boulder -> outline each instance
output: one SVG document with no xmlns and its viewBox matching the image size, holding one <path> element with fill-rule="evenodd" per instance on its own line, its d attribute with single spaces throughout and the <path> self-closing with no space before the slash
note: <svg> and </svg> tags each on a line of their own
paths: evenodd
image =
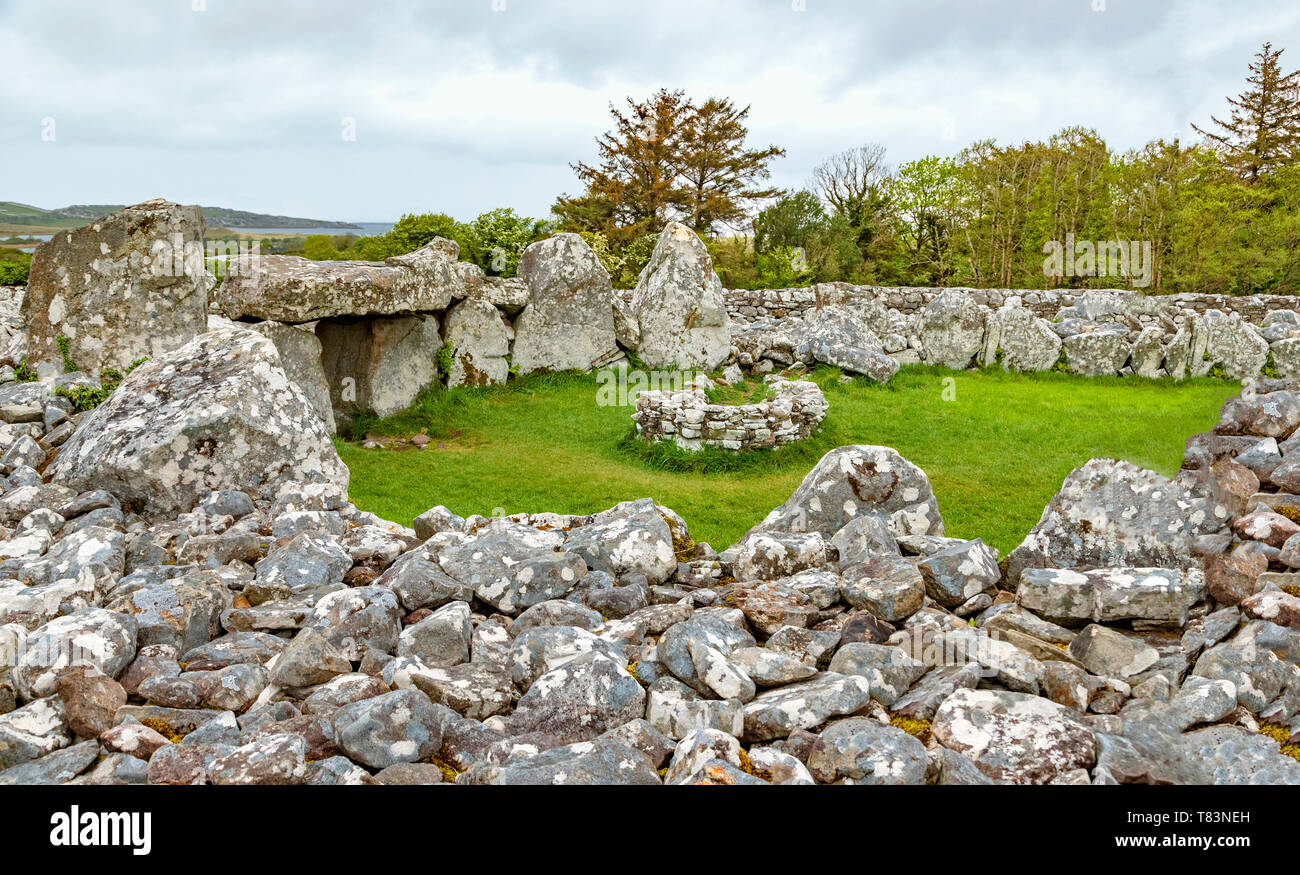
<svg viewBox="0 0 1300 875">
<path fill-rule="evenodd" d="M 617 355 L 613 311 L 613 295 L 610 276 L 593 251 L 578 234 L 561 233 L 529 245 L 519 258 L 518 277 L 529 285 L 529 302 L 514 323 L 515 337 L 510 361 L 523 374 L 539 371 L 589 370 Z"/>
<path fill-rule="evenodd" d="M 967 756 L 982 773 L 996 781 L 1017 784 L 1045 784 L 1076 768 L 1091 768 L 1097 758 L 1097 741 L 1093 732 L 1067 708 L 1040 697 L 1005 691 L 960 689 L 945 700 L 934 717 L 932 729 L 935 739 L 943 746 Z"/>
<path fill-rule="evenodd" d="M 1085 326 L 1085 330 L 1066 338 L 1063 344 L 1069 367 L 1072 372 L 1085 376 L 1113 376 L 1123 367 L 1131 352 L 1131 345 L 1127 339 L 1127 329 L 1116 322 Z"/>
<path fill-rule="evenodd" d="M 1268 357 L 1269 345 L 1259 334 L 1256 329 L 1244 320 L 1238 312 L 1227 313 L 1217 310 L 1209 310 L 1202 316 L 1201 327 L 1206 334 L 1206 347 L 1201 361 L 1222 365 L 1224 374 L 1227 378 L 1237 380 L 1258 376 Z"/>
<path fill-rule="evenodd" d="M 1155 378 L 1163 375 L 1162 370 L 1165 353 L 1163 342 L 1163 331 L 1157 326 L 1148 326 L 1140 332 L 1135 342 L 1131 356 L 1131 361 L 1134 373 L 1138 376 L 1149 378 Z"/>
<path fill-rule="evenodd" d="M 984 364 L 992 364 L 1000 359 L 1003 369 L 1011 371 L 1043 371 L 1052 369 L 1059 359 L 1062 342 L 1046 320 L 1035 316 L 1029 310 L 1018 306 L 1006 305 L 989 314 L 986 324 Z"/>
<path fill-rule="evenodd" d="M 213 490 L 234 489 L 274 498 L 288 484 L 320 484 L 344 493 L 349 473 L 339 458 L 324 425 L 301 390 L 285 374 L 273 344 L 257 332 L 232 327 L 203 334 L 177 350 L 147 362 L 132 372 L 110 398 L 87 414 L 46 471 L 52 481 L 85 492 L 101 488 L 146 511 L 179 513 L 192 509 Z"/>
<path fill-rule="evenodd" d="M 320 341 L 313 332 L 292 326 L 274 322 L 260 322 L 247 326 L 269 338 L 275 346 L 280 357 L 282 367 L 290 381 L 297 385 L 310 402 L 312 407 L 323 420 L 329 434 L 334 434 L 337 430 L 334 417 L 330 389 L 322 362 L 322 349 Z"/>
<path fill-rule="evenodd" d="M 878 382 L 888 382 L 897 372 L 900 366 L 896 359 L 886 354 L 877 336 L 869 329 L 864 321 L 846 309 L 838 307 L 824 307 L 805 317 L 805 338 L 795 350 L 796 357 L 805 362 L 816 361 L 866 376 Z"/>
<path fill-rule="evenodd" d="M 510 345 L 515 332 L 492 304 L 480 299 L 468 299 L 459 303 L 448 312 L 445 322 L 446 342 L 452 349 L 451 365 L 448 375 L 448 386 L 481 386 L 503 384 L 508 380 L 510 365 Z"/>
<path fill-rule="evenodd" d="M 926 474 L 891 448 L 865 445 L 849 445 L 829 451 L 817 464 L 787 501 L 773 511 L 749 532 L 819 532 L 829 539 L 847 524 L 865 514 L 879 515 L 889 520 L 889 527 L 895 536 L 923 534 L 942 535 L 944 530 L 936 499 Z"/>
<path fill-rule="evenodd" d="M 926 362 L 956 369 L 965 369 L 983 348 L 987 308 L 978 305 L 968 291 L 957 289 L 944 289 L 926 306 L 921 315 L 921 343 Z"/>
<path fill-rule="evenodd" d="M 180 347 L 207 329 L 207 298 L 211 280 L 204 267 L 202 210 L 157 199 L 123 209 L 76 230 L 58 233 L 36 249 L 21 312 L 29 333 L 27 356 L 36 361 L 62 362 L 58 338 L 67 337 L 68 357 L 80 368 L 94 374 L 105 367 L 123 370 L 142 357 L 155 358 Z"/>
<path fill-rule="evenodd" d="M 1013 589 L 1023 568 L 1089 568 L 1122 566 L 1141 567 L 1186 568 L 1200 562 L 1190 549 L 1194 538 L 1221 531 L 1227 526 L 1227 508 L 1157 473 L 1123 461 L 1094 458 L 1069 475 L 1025 540 L 1007 558 L 1007 582 Z"/>
<path fill-rule="evenodd" d="M 1023 607 L 1049 620 L 1072 623 L 1081 621 L 1108 622 L 1137 619 L 1181 625 L 1186 622 L 1190 608 L 1204 597 L 1206 590 L 1206 574 L 1198 567 L 1178 569 L 1128 567 L 1080 570 L 1029 568 L 1022 569 L 1016 593 L 1017 602 Z"/>
<path fill-rule="evenodd" d="M 632 310 L 640 330 L 638 356 L 651 368 L 697 368 L 710 371 L 724 362 L 730 354 L 731 340 L 730 322 L 723 297 L 721 282 L 715 273 L 706 248 L 694 232 L 680 223 L 672 222 L 661 233 L 649 261 L 640 274 L 632 302 Z"/>
<path fill-rule="evenodd" d="M 388 416 L 408 408 L 420 392 L 434 381 L 438 373 L 438 352 L 442 343 L 437 319 L 431 316 L 414 315 L 361 319 L 324 319 L 317 323 L 315 331 L 322 348 L 322 363 L 336 414 L 344 416 L 361 411 L 372 411 L 381 417 Z"/>
<path fill-rule="evenodd" d="M 328 318 L 393 315 L 444 310 L 452 300 L 466 296 L 464 273 L 457 269 L 458 245 L 438 237 L 419 250 L 379 262 L 349 261 L 315 261 L 295 256 L 255 254 L 237 259 L 221 285 L 217 298 L 220 309 L 231 319 L 250 318 L 288 323 L 304 323 Z"/>
</svg>

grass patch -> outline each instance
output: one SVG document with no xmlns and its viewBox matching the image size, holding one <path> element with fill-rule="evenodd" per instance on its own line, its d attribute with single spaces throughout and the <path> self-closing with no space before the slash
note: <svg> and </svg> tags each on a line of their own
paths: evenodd
<svg viewBox="0 0 1300 875">
<path fill-rule="evenodd" d="M 1237 384 L 1208 378 L 1179 382 L 1131 377 L 1086 378 L 1068 374 L 1007 374 L 995 368 L 957 372 L 928 365 L 907 366 L 885 387 L 860 378 L 841 385 L 837 369 L 819 368 L 808 377 L 821 384 L 830 406 L 822 431 L 807 441 L 774 450 L 735 454 L 710 448 L 694 455 L 663 444 L 648 446 L 629 438 L 632 407 L 596 406 L 598 383 L 593 375 L 559 374 L 529 376 L 502 387 L 427 391 L 411 409 L 389 419 L 359 418 L 354 434 L 398 435 L 425 432 L 439 441 L 425 451 L 369 450 L 339 440 L 339 451 L 352 473 L 351 499 L 362 508 L 404 523 L 433 505 L 444 504 L 458 514 L 535 512 L 590 513 L 629 499 L 649 496 L 685 517 L 695 538 L 722 550 L 785 500 L 825 451 L 850 442 L 891 446 L 928 472 L 950 535 L 981 538 L 1004 552 L 1018 545 L 1069 472 L 1092 457 L 1117 457 L 1171 476 L 1180 464 L 1186 437 L 1213 426 L 1223 401 L 1240 390 Z"/>
</svg>

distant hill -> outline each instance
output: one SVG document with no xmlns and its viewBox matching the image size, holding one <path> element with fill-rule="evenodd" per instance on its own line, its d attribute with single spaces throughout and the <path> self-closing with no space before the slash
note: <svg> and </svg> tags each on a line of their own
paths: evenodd
<svg viewBox="0 0 1300 875">
<path fill-rule="evenodd" d="M 125 205 L 76 205 L 49 210 L 21 203 L 0 201 L 0 233 L 48 233 L 81 226 L 90 221 L 121 209 Z M 209 226 L 218 226 L 230 229 L 251 228 L 327 228 L 345 230 L 360 230 L 360 226 L 353 223 L 264 214 L 220 207 L 203 206 L 202 210 Z"/>
</svg>

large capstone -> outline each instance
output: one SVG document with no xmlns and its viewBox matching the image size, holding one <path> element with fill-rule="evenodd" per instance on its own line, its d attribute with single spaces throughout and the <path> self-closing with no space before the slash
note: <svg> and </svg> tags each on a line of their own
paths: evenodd
<svg viewBox="0 0 1300 875">
<path fill-rule="evenodd" d="M 274 498 L 285 484 L 326 484 L 343 494 L 349 476 L 309 399 L 285 374 L 274 344 L 259 333 L 241 328 L 223 328 L 200 336 L 179 349 L 148 362 L 133 371 L 111 397 L 86 416 L 46 471 L 53 481 L 81 491 L 104 490 L 149 512 L 188 512 L 213 490 L 232 489 Z"/>
<path fill-rule="evenodd" d="M 711 371 L 730 356 L 730 322 L 725 306 L 721 285 L 703 242 L 685 225 L 673 221 L 662 231 L 649 261 L 640 274 L 632 302 L 632 310 L 640 328 L 639 357 L 651 368 L 698 368 Z"/>
<path fill-rule="evenodd" d="M 520 256 L 518 276 L 529 284 L 529 302 L 515 322 L 515 338 L 510 361 L 522 373 L 540 371 L 587 370 L 617 355 L 612 302 L 613 296 L 610 276 L 590 247 L 575 233 L 562 233 L 529 245 Z"/>
<path fill-rule="evenodd" d="M 315 328 L 322 347 L 322 361 L 336 415 L 343 417 L 362 411 L 372 411 L 383 418 L 409 408 L 417 395 L 433 381 L 437 374 L 438 349 L 442 346 L 436 317 L 415 315 L 356 320 L 334 319 L 321 320 Z"/>
<path fill-rule="evenodd" d="M 105 367 L 123 370 L 142 357 L 156 357 L 174 350 L 206 330 L 209 277 L 204 267 L 203 246 L 204 222 L 200 209 L 156 199 L 118 211 L 74 231 L 60 232 L 35 250 L 22 312 L 29 334 L 28 356 L 34 361 L 62 361 L 58 338 L 66 338 L 68 358 L 84 371 L 97 372 Z"/>
<path fill-rule="evenodd" d="M 467 293 L 464 273 L 457 268 L 458 246 L 453 242 L 438 237 L 421 249 L 380 262 L 348 261 L 315 261 L 295 256 L 250 254 L 235 260 L 216 297 L 221 310 L 232 320 L 245 317 L 289 323 L 303 323 L 331 317 L 391 315 L 442 310 Z"/>
</svg>

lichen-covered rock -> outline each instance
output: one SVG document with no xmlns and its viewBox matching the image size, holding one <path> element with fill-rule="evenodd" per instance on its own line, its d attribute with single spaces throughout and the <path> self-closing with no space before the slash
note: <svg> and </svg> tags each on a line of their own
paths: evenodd
<svg viewBox="0 0 1300 875">
<path fill-rule="evenodd" d="M 824 783 L 838 783 L 860 785 L 919 785 L 925 783 L 928 760 L 924 746 L 914 737 L 896 727 L 882 725 L 871 719 L 855 718 L 837 722 L 820 734 L 808 758 L 808 766 L 815 778 Z"/>
<path fill-rule="evenodd" d="M 1130 567 L 1083 570 L 1026 568 L 1022 573 L 1016 593 L 1017 603 L 1043 617 L 1057 622 L 1109 622 L 1136 619 L 1185 624 L 1190 608 L 1205 595 L 1205 575 L 1198 568 L 1176 569 Z"/>
<path fill-rule="evenodd" d="M 1063 345 L 1069 368 L 1072 372 L 1085 376 L 1113 376 L 1123 367 L 1133 349 L 1127 339 L 1127 331 L 1124 326 L 1114 323 L 1102 323 L 1095 325 L 1087 325 L 1085 330 L 1064 339 Z"/>
<path fill-rule="evenodd" d="M 1037 317 L 1023 307 L 1006 305 L 989 314 L 986 321 L 985 364 L 992 364 L 1000 360 L 1002 367 L 1007 370 L 1032 372 L 1050 370 L 1059 360 L 1062 341 L 1046 320 Z"/>
<path fill-rule="evenodd" d="M 1257 376 L 1266 362 L 1269 351 L 1269 345 L 1250 324 L 1242 319 L 1238 312 L 1227 313 L 1211 309 L 1202 315 L 1201 327 L 1207 336 L 1203 360 L 1215 364 L 1221 364 L 1225 376 L 1231 379 L 1241 379 Z"/>
<path fill-rule="evenodd" d="M 273 344 L 256 332 L 240 329 L 222 329 L 199 336 L 181 348 L 147 362 L 131 373 L 111 397 L 86 416 L 46 471 L 53 481 L 83 491 L 101 489 L 148 511 L 177 513 L 190 510 L 214 489 L 233 488 L 274 498 L 287 484 L 327 484 L 344 491 L 349 477 L 322 422 L 301 390 L 286 377 Z"/>
<path fill-rule="evenodd" d="M 879 383 L 888 382 L 897 372 L 900 366 L 898 360 L 885 353 L 879 339 L 862 320 L 848 310 L 838 307 L 824 307 L 805 317 L 803 331 L 805 338 L 795 350 L 796 357 L 805 362 L 820 362 L 854 373 L 862 374 Z"/>
<path fill-rule="evenodd" d="M 656 585 L 664 582 L 676 569 L 673 534 L 665 518 L 651 498 L 625 502 L 611 509 L 595 514 L 590 521 L 569 531 L 565 540 L 565 549 L 583 558 L 591 570 L 606 571 L 617 576 L 633 573 L 644 574 L 649 583 Z"/>
<path fill-rule="evenodd" d="M 927 305 L 921 315 L 921 344 L 927 362 L 955 369 L 963 369 L 969 366 L 984 344 L 986 309 L 977 304 L 968 291 L 959 289 L 945 289 Z"/>
<path fill-rule="evenodd" d="M 328 318 L 354 316 L 376 316 L 444 310 L 452 300 L 466 296 L 465 276 L 457 269 L 458 247 L 453 241 L 437 238 L 419 250 L 387 259 L 384 263 L 356 261 L 315 261 L 295 256 L 255 254 L 234 259 L 235 269 L 224 280 L 216 298 L 223 313 L 232 320 L 246 317 L 288 323 L 304 323 Z"/>
<path fill-rule="evenodd" d="M 896 535 L 926 534 L 943 535 L 943 523 L 930 482 L 922 470 L 888 447 L 851 445 L 831 450 L 817 464 L 787 501 L 773 511 L 749 532 L 819 532 L 830 539 L 844 526 L 863 514 L 876 514 L 888 519 L 891 531 Z"/>
<path fill-rule="evenodd" d="M 66 337 L 69 357 L 78 367 L 94 374 L 105 367 L 124 371 L 138 358 L 156 358 L 185 344 L 207 329 L 207 295 L 211 280 L 205 269 L 203 246 L 204 220 L 200 209 L 156 199 L 118 211 L 75 230 L 58 233 L 35 251 L 21 313 L 29 331 L 27 357 L 35 361 L 61 362 L 58 338 Z"/>
<path fill-rule="evenodd" d="M 502 385 L 508 380 L 510 365 L 510 345 L 515 332 L 504 319 L 498 309 L 486 301 L 471 298 L 460 302 L 448 312 L 445 322 L 446 342 L 452 349 L 452 361 L 448 376 L 448 387 Z"/>
<path fill-rule="evenodd" d="M 721 282 L 715 273 L 706 248 L 696 235 L 684 225 L 673 221 L 661 232 L 651 257 L 639 276 L 631 307 L 640 330 L 638 356 L 651 368 L 698 368 L 709 371 L 723 363 L 730 354 L 731 342 L 730 320 L 724 302 Z"/>
<path fill-rule="evenodd" d="M 646 692 L 621 664 L 599 651 L 578 656 L 537 679 L 519 701 L 508 722 L 513 733 L 548 732 L 566 743 L 591 739 L 645 714 Z"/>
<path fill-rule="evenodd" d="M 416 690 L 398 690 L 348 705 L 334 714 L 333 722 L 337 730 L 338 743 L 350 758 L 371 768 L 382 769 L 399 762 L 413 762 L 427 758 L 441 748 L 444 728 L 451 713 L 444 708 L 433 704 L 425 693 Z"/>
<path fill-rule="evenodd" d="M 30 700 L 47 696 L 54 692 L 57 677 L 64 669 L 78 664 L 92 667 L 107 677 L 114 678 L 124 670 L 136 654 L 136 624 L 131 616 L 97 608 L 86 608 L 49 622 L 27 638 L 23 655 L 12 671 L 17 689 L 25 699 Z"/>
<path fill-rule="evenodd" d="M 577 370 L 586 371 L 617 354 L 613 313 L 613 292 L 609 275 L 593 251 L 578 234 L 561 233 L 529 245 L 520 256 L 518 276 L 528 284 L 529 302 L 514 323 L 515 337 L 510 361 L 520 372 Z"/>
<path fill-rule="evenodd" d="M 354 319 L 322 319 L 314 329 L 322 347 L 322 362 L 336 416 L 341 419 L 361 411 L 372 411 L 380 416 L 389 416 L 409 407 L 419 393 L 434 381 L 438 372 L 438 352 L 442 343 L 437 319 L 432 316 L 412 315 Z"/>
<path fill-rule="evenodd" d="M 326 429 L 331 435 L 337 430 L 331 398 L 330 388 L 322 362 L 322 349 L 320 341 L 314 332 L 294 326 L 273 322 L 260 322 L 247 326 L 269 338 L 275 345 L 280 357 L 281 365 L 287 377 L 302 390 L 309 400 L 312 407 L 325 423 Z"/>
<path fill-rule="evenodd" d="M 472 587 L 479 598 L 507 614 L 516 614 L 538 603 L 567 595 L 587 572 L 586 563 L 577 554 L 555 551 L 563 543 L 563 535 L 553 531 L 543 531 L 518 523 L 503 521 L 486 527 L 460 545 L 439 552 L 438 562 L 450 577 Z"/>
<path fill-rule="evenodd" d="M 471 784 L 528 785 L 657 785 L 661 783 L 653 765 L 635 748 L 614 738 L 602 738 L 549 749 L 532 756 L 508 759 L 501 765 L 486 763 L 475 766 L 465 773 L 465 782 Z"/>
<path fill-rule="evenodd" d="M 1190 549 L 1193 538 L 1222 530 L 1228 523 L 1227 508 L 1157 473 L 1123 461 L 1094 458 L 1069 475 L 1025 540 L 1007 558 L 1007 584 L 1014 588 L 1024 568 L 1166 567 L 1184 569 L 1199 562 Z"/>
<path fill-rule="evenodd" d="M 959 690 L 945 700 L 934 717 L 932 732 L 940 744 L 966 756 L 986 775 L 996 781 L 1018 784 L 1046 784 L 1058 776 L 1077 768 L 1091 768 L 1097 759 L 1097 742 L 1094 733 L 1068 709 L 1042 698 L 1013 692 L 990 690 Z"/>
<path fill-rule="evenodd" d="M 34 760 L 71 744 L 73 737 L 67 722 L 65 710 L 61 700 L 56 696 L 48 696 L 31 702 L 6 714 L 0 715 L 0 769 L 5 769 Z"/>
<path fill-rule="evenodd" d="M 810 729 L 823 723 L 830 717 L 854 713 L 869 702 L 871 694 L 869 682 L 862 676 L 823 672 L 809 680 L 768 691 L 759 695 L 744 708 L 745 741 L 764 741 L 787 736 L 796 729 Z"/>
<path fill-rule="evenodd" d="M 923 577 L 927 594 L 941 605 L 951 608 L 959 606 L 980 593 L 992 589 L 1000 578 L 996 553 L 979 538 L 950 546 L 931 554 L 916 564 Z"/>
</svg>

